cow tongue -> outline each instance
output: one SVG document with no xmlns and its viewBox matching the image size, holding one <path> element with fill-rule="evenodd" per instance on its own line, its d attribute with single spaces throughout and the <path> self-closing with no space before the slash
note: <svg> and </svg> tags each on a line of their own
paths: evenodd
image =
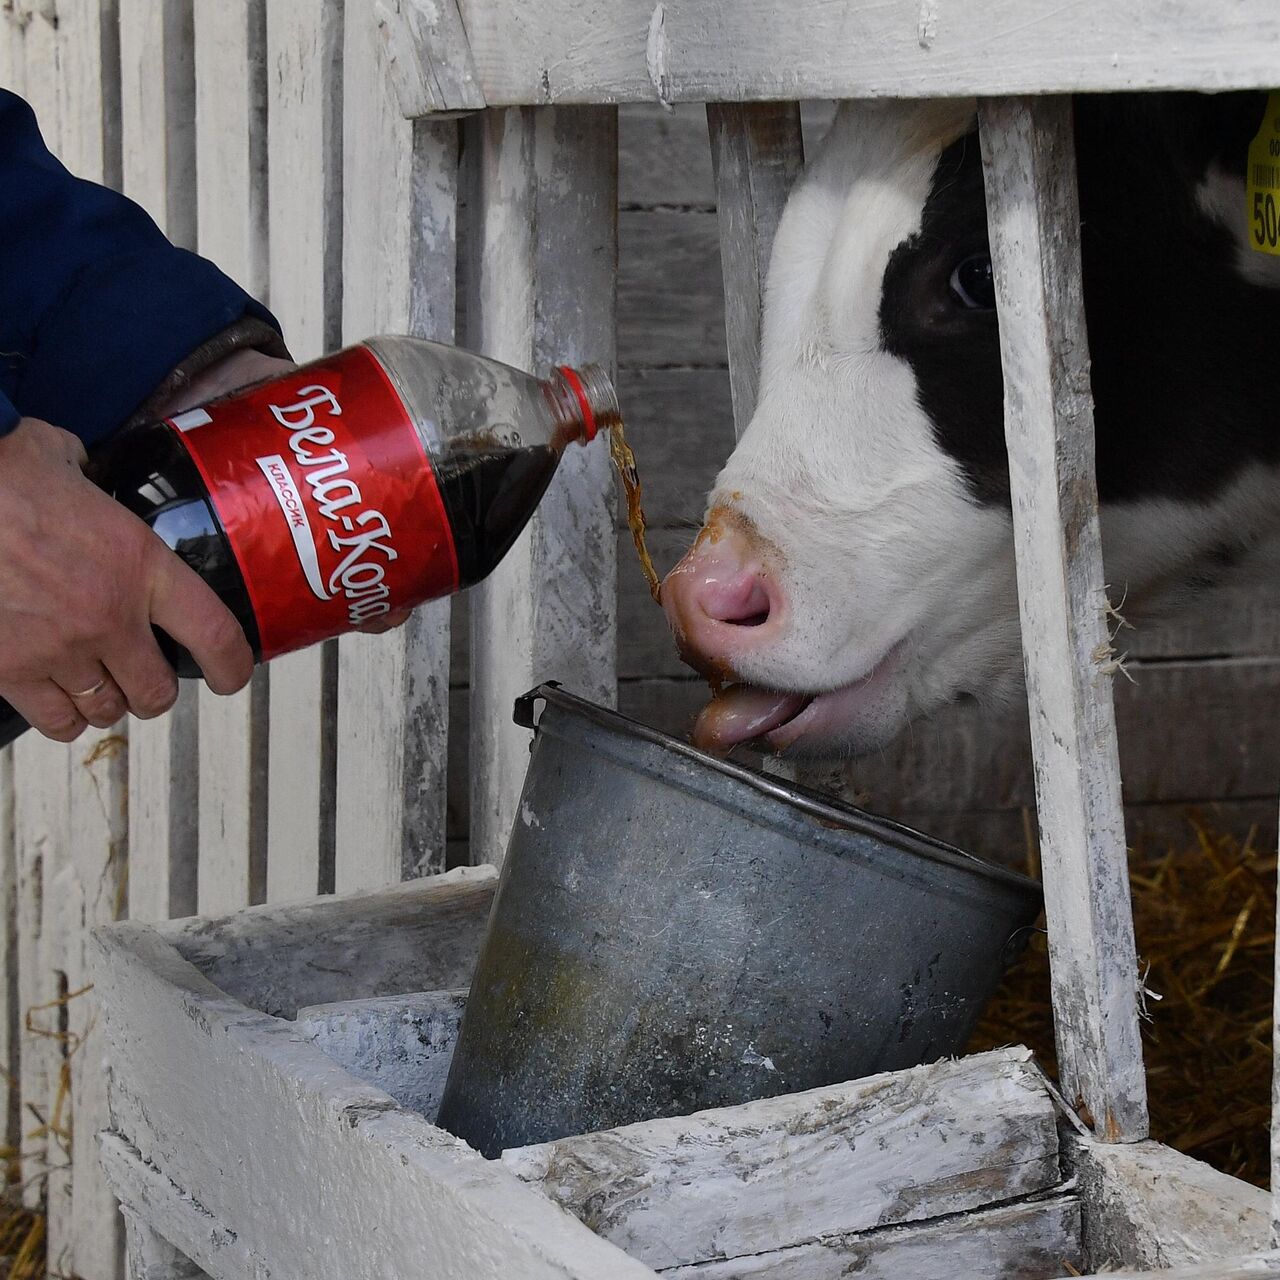
<svg viewBox="0 0 1280 1280">
<path fill-rule="evenodd" d="M 719 692 L 698 717 L 693 733 L 693 744 L 699 748 L 714 754 L 726 754 L 736 746 L 761 737 L 791 720 L 803 710 L 811 700 L 809 696 L 774 692 L 738 683 Z"/>
</svg>

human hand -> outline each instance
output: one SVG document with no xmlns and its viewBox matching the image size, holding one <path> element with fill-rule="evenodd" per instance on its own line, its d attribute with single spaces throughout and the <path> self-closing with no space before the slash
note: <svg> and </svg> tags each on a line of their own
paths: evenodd
<svg viewBox="0 0 1280 1280">
<path fill-rule="evenodd" d="M 78 438 L 39 419 L 24 418 L 10 434 L 0 438 L 0 694 L 40 732 L 58 741 L 72 741 L 89 724 L 106 728 L 128 711 L 145 719 L 167 711 L 177 697 L 177 677 L 161 652 L 151 629 L 156 625 L 193 654 L 213 691 L 227 695 L 245 686 L 252 672 L 253 654 L 237 620 L 214 592 L 140 520 L 83 476 L 86 454 Z"/>
</svg>

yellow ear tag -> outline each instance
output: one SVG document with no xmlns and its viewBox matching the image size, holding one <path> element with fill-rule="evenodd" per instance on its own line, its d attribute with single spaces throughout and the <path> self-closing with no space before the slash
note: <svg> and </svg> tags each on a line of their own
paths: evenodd
<svg viewBox="0 0 1280 1280">
<path fill-rule="evenodd" d="M 1273 91 L 1269 95 L 1261 128 L 1249 146 L 1246 190 L 1250 245 L 1255 251 L 1280 256 L 1280 91 Z"/>
</svg>

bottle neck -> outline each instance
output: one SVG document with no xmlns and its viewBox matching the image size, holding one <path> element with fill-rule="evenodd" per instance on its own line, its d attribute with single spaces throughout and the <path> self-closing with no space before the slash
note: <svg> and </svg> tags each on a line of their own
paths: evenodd
<svg viewBox="0 0 1280 1280">
<path fill-rule="evenodd" d="M 612 428 L 620 422 L 620 413 L 615 390 L 608 375 L 599 364 L 586 364 L 579 367 L 557 366 L 543 385 L 556 423 L 556 446 L 562 448 L 573 441 L 583 444 L 589 443 L 600 431 Z"/>
</svg>

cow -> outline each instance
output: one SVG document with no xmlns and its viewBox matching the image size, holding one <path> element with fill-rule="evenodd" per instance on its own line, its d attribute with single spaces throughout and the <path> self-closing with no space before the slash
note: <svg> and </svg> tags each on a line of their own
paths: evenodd
<svg viewBox="0 0 1280 1280">
<path fill-rule="evenodd" d="M 719 752 L 752 740 L 794 757 L 856 755 L 880 749 L 911 721 L 961 698 L 997 704 L 1018 694 L 1022 675 L 998 331 L 974 102 L 846 102 L 788 201 L 777 231 L 766 284 L 758 407 L 711 493 L 705 525 L 662 589 L 667 616 L 685 660 L 724 689 L 699 718 L 694 741 Z M 1280 258 L 1253 249 L 1244 182 L 1247 153 L 1264 117 L 1265 94 L 1126 94 L 1077 99 L 1074 107 L 1082 223 L 1083 285 L 1091 353 L 1104 556 L 1111 599 L 1131 618 L 1155 616 L 1229 573 L 1269 571 L 1273 590 L 1280 538 L 1280 422 L 1273 390 L 1280 354 Z"/>
</svg>

